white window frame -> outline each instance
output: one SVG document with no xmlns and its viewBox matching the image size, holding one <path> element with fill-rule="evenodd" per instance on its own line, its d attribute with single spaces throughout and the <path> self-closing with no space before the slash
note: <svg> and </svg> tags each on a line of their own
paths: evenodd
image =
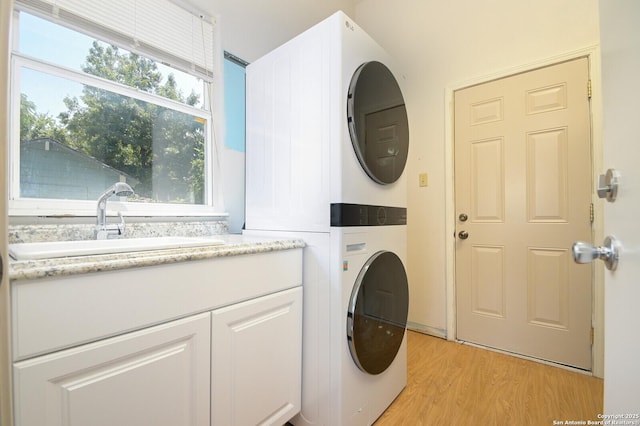
<svg viewBox="0 0 640 426">
<path fill-rule="evenodd" d="M 146 203 L 121 201 L 114 197 L 107 203 L 108 215 L 115 215 L 118 211 L 125 216 L 142 217 L 223 217 L 228 215 L 224 210 L 220 185 L 218 180 L 220 162 L 215 131 L 217 118 L 212 110 L 215 103 L 211 97 L 220 90 L 214 90 L 212 81 L 205 85 L 204 104 L 210 106 L 208 111 L 150 93 L 142 91 L 108 80 L 25 55 L 18 52 L 14 30 L 11 56 L 10 117 L 9 166 L 9 216 L 39 216 L 74 217 L 95 216 L 97 207 L 94 200 L 78 200 L 35 198 L 20 198 L 20 68 L 24 67 L 55 76 L 64 78 L 171 109 L 189 114 L 206 120 L 205 133 L 205 204 Z M 15 11 L 13 28 L 17 31 L 19 23 L 19 12 Z"/>
</svg>

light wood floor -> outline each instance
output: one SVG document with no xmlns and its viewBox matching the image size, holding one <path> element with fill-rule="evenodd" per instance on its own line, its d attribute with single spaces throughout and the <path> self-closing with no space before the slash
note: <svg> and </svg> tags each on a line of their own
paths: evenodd
<svg viewBox="0 0 640 426">
<path fill-rule="evenodd" d="M 413 332 L 408 332 L 408 384 L 406 388 L 376 422 L 374 426 L 463 425 L 553 425 L 553 421 L 578 420 L 598 420 L 597 415 L 603 411 L 603 381 L 593 377 L 483 349 Z"/>
</svg>

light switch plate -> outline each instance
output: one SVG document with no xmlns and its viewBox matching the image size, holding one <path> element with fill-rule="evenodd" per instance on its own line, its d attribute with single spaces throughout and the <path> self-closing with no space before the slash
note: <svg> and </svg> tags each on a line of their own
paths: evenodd
<svg viewBox="0 0 640 426">
<path fill-rule="evenodd" d="M 424 187 L 428 186 L 428 175 L 425 171 L 425 173 L 420 173 L 419 176 L 419 185 L 420 187 Z"/>
</svg>

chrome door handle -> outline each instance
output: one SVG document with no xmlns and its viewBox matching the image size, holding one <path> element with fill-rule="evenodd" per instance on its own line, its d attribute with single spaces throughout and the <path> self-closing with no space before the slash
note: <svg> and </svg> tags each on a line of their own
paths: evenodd
<svg viewBox="0 0 640 426">
<path fill-rule="evenodd" d="M 612 271 L 616 269 L 619 259 L 619 250 L 620 246 L 615 237 L 606 236 L 603 246 L 597 247 L 589 243 L 578 241 L 573 244 L 572 249 L 573 258 L 576 263 L 589 263 L 596 259 L 604 260 L 606 268 Z"/>
<path fill-rule="evenodd" d="M 463 240 L 466 240 L 469 236 L 468 232 L 463 230 L 458 233 L 458 237 Z"/>
</svg>

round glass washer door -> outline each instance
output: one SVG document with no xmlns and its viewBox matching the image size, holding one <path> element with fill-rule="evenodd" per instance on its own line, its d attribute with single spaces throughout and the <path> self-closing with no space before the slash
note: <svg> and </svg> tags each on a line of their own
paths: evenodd
<svg viewBox="0 0 640 426">
<path fill-rule="evenodd" d="M 375 61 L 365 63 L 358 68 L 352 77 L 349 88 L 347 100 L 347 117 L 350 136 L 353 147 L 359 162 L 371 179 L 380 184 L 392 184 L 402 175 L 407 160 L 409 143 L 409 133 L 407 115 L 404 99 L 399 86 L 391 71 L 382 63 Z"/>
<path fill-rule="evenodd" d="M 402 262 L 397 255 L 388 251 L 378 251 L 367 261 L 359 273 L 350 298 L 347 316 L 347 337 L 350 353 L 355 363 L 362 371 L 374 375 L 380 374 L 390 366 L 400 348 L 405 332 L 408 313 L 408 280 Z"/>
</svg>

